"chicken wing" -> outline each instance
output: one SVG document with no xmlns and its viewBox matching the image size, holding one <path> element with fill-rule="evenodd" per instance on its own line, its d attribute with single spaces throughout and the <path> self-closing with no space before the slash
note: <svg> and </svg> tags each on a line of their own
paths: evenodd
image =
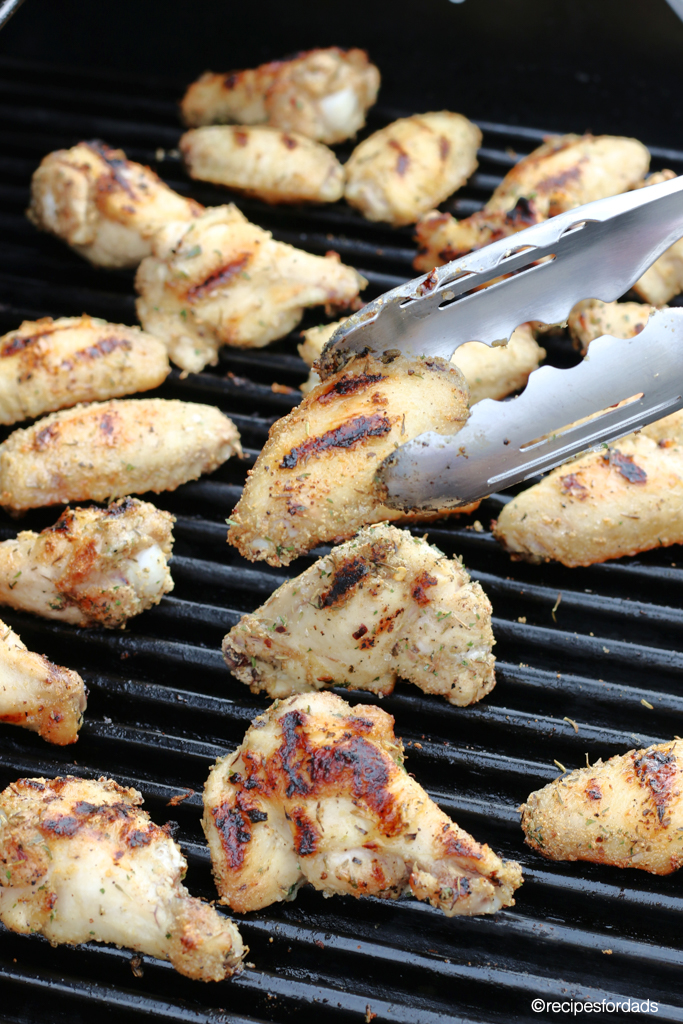
<svg viewBox="0 0 683 1024">
<path fill-rule="evenodd" d="M 345 199 L 371 221 L 386 221 L 397 227 L 412 223 L 463 185 L 478 166 L 476 156 L 482 140 L 482 132 L 463 115 L 446 111 L 440 111 L 400 119 L 373 134 L 358 145 L 345 166 L 346 176 Z"/>
<path fill-rule="evenodd" d="M 228 540 L 249 560 L 265 559 L 272 565 L 285 565 L 320 543 L 341 541 L 354 535 L 362 525 L 401 518 L 401 513 L 382 504 L 375 480 L 377 465 L 400 445 L 428 429 L 447 434 L 457 433 L 467 419 L 467 386 L 460 372 L 443 360 L 399 357 L 387 362 L 369 355 L 355 359 L 352 364 L 309 392 L 299 406 L 272 426 L 268 439 L 248 477 L 243 493 L 232 515 Z"/>
<path fill-rule="evenodd" d="M 536 341 L 530 325 L 524 324 L 515 330 L 506 346 L 490 346 L 475 342 L 466 343 L 457 349 L 450 361 L 462 371 L 468 386 L 471 406 L 484 398 L 500 399 L 524 387 L 531 372 L 537 368 L 546 354 Z M 325 345 L 341 322 L 317 326 L 302 332 L 305 341 L 298 346 L 299 353 L 309 367 L 319 358 Z M 300 388 L 305 395 L 320 382 L 320 375 L 312 369 L 307 380 Z"/>
<path fill-rule="evenodd" d="M 172 515 L 138 499 L 127 498 L 102 509 L 94 507 L 66 509 L 55 525 L 38 533 L 22 530 L 15 539 L 0 542 L 0 604 L 81 626 L 101 625 L 110 628 L 122 627 L 129 618 L 158 603 L 163 595 L 174 588 L 168 566 L 173 544 Z"/>
<path fill-rule="evenodd" d="M 514 904 L 513 892 L 523 883 L 519 864 L 502 860 L 486 845 L 480 845 L 446 816 L 403 766 L 403 746 L 393 733 L 394 718 L 376 706 L 351 706 L 333 693 L 312 693 L 277 702 L 253 721 L 240 748 L 216 763 L 205 786 L 203 827 L 210 847 L 214 876 L 222 902 L 239 912 L 257 910 L 278 901 L 293 899 L 299 886 L 307 881 L 324 894 L 371 895 L 392 900 L 409 891 L 450 916 L 490 913 Z"/>
<path fill-rule="evenodd" d="M 595 299 L 589 299 L 578 303 L 572 310 L 568 318 L 569 331 L 574 344 L 584 356 L 591 342 L 601 336 L 606 335 L 625 339 L 633 337 L 643 330 L 654 310 L 654 306 L 633 302 L 605 302 Z"/>
<path fill-rule="evenodd" d="M 380 72 L 369 60 L 366 52 L 359 49 L 346 50 L 332 47 L 302 53 L 290 60 L 276 61 L 251 69 L 223 74 L 206 73 L 189 87 L 181 103 L 183 121 L 190 127 L 217 123 L 268 124 L 288 132 L 296 132 L 323 143 L 332 144 L 354 136 L 365 123 L 365 113 L 375 102 L 380 83 Z"/>
<path fill-rule="evenodd" d="M 31 203 L 27 215 L 34 225 L 63 239 L 77 252 L 93 264 L 109 268 L 134 267 L 152 251 L 151 240 L 155 232 L 168 221 L 189 221 L 204 210 L 201 205 L 174 192 L 149 168 L 128 160 L 122 150 L 115 150 L 98 141 L 82 142 L 68 150 L 55 151 L 45 157 L 32 177 Z"/>
<path fill-rule="evenodd" d="M 18 635 L 6 623 L 0 622 L 0 721 L 21 726 L 37 733 L 48 742 L 59 745 L 76 743 L 86 707 L 86 689 L 82 678 L 74 671 L 55 665 L 42 655 L 29 651 Z"/>
<path fill-rule="evenodd" d="M 527 844 L 547 858 L 554 860 L 585 861 L 622 867 L 638 868 L 659 875 L 671 874 L 683 865 L 683 741 L 671 741 L 610 758 L 607 762 L 598 761 L 592 766 L 576 770 L 531 794 L 520 809 Z"/>
<path fill-rule="evenodd" d="M 493 528 L 494 535 L 514 557 L 536 562 L 556 560 L 570 567 L 589 565 L 655 548 L 683 542 L 683 412 L 678 412 L 610 445 L 598 453 L 592 452 L 553 470 L 537 484 L 519 494 L 503 508 Z"/>
<path fill-rule="evenodd" d="M 632 288 L 645 302 L 661 308 L 683 290 L 683 240 L 679 240 L 666 251 L 642 276 Z M 677 176 L 670 169 L 650 175 L 635 187 L 643 187 L 669 180 Z"/>
<path fill-rule="evenodd" d="M 181 484 L 214 470 L 234 454 L 241 456 L 239 435 L 232 421 L 213 406 L 163 399 L 131 399 L 81 405 L 49 415 L 27 428 L 14 431 L 0 447 L 0 505 L 15 511 L 78 500 L 100 501 L 129 494 L 174 490 Z"/>
<path fill-rule="evenodd" d="M 35 321 L 24 321 L 18 329 L 0 337 L 0 423 L 7 425 L 86 401 L 101 400 L 156 388 L 162 383 L 171 370 L 163 342 L 137 329 L 85 316 L 54 319 L 48 317 Z"/>
<path fill-rule="evenodd" d="M 329 148 L 302 135 L 267 126 L 240 127 L 216 125 L 190 130 L 181 137 L 179 145 L 188 173 L 193 178 L 227 186 L 270 203 L 335 202 L 342 197 L 344 190 L 344 169 Z"/>
<path fill-rule="evenodd" d="M 271 233 L 249 222 L 235 206 L 213 207 L 190 225 L 174 225 L 155 239 L 155 254 L 141 263 L 136 278 L 138 316 L 145 329 L 163 340 L 173 361 L 185 370 L 197 372 L 208 364 L 216 365 L 220 346 L 261 347 L 285 335 L 298 324 L 306 307 L 324 304 L 330 308 L 351 306 L 368 282 L 353 269 L 342 264 L 335 252 L 319 257 L 272 239 Z"/>
<path fill-rule="evenodd" d="M 126 947 L 170 962 L 181 974 L 197 980 L 220 981 L 240 970 L 242 957 L 248 952 L 235 925 L 202 900 L 190 896 L 182 882 L 188 866 L 167 827 L 157 827 L 140 807 L 144 800 L 136 789 L 122 787 L 110 779 L 88 780 L 70 777 L 52 779 L 26 778 L 9 785 L 0 795 L 0 919 L 7 928 L 22 934 L 42 933 L 53 946 L 64 943 L 73 945 L 94 940 Z"/>
<path fill-rule="evenodd" d="M 479 700 L 495 686 L 491 605 L 479 583 L 473 583 L 461 563 L 404 530 L 384 524 L 363 528 L 355 538 L 334 549 L 299 576 L 284 583 L 256 613 L 245 615 L 223 640 L 223 653 L 229 669 L 255 693 L 264 691 L 273 699 L 336 685 L 383 694 L 392 693 L 398 676 L 418 685 L 424 692 L 443 695 L 451 703 L 462 707 Z"/>
<path fill-rule="evenodd" d="M 481 212 L 459 222 L 447 214 L 429 214 L 418 224 L 417 233 L 421 248 L 414 263 L 415 269 L 427 271 L 484 245 L 577 206 L 629 190 L 642 180 L 649 167 L 650 155 L 646 147 L 634 139 L 586 134 L 551 137 L 528 156 L 519 161 L 507 174 Z"/>
</svg>

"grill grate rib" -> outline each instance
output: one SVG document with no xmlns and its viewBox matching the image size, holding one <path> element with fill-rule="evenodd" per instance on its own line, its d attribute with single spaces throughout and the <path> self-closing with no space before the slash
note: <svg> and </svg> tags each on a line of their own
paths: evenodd
<svg viewBox="0 0 683 1024">
<path fill-rule="evenodd" d="M 673 548 L 586 569 L 512 564 L 487 532 L 473 532 L 470 519 L 457 518 L 417 529 L 449 554 L 460 553 L 494 604 L 498 686 L 488 699 L 471 709 L 456 709 L 403 683 L 381 705 L 395 715 L 414 773 L 450 815 L 499 852 L 522 861 L 526 878 L 515 908 L 492 918 L 448 919 L 416 901 L 329 900 L 304 889 L 295 901 L 238 919 L 255 966 L 234 982 L 204 987 L 180 977 L 166 964 L 145 960 L 143 978 L 132 977 L 129 953 L 102 946 L 50 949 L 42 939 L 0 931 L 4 1021 L 42 1021 L 48 996 L 54 1021 L 129 1020 L 285 1022 L 301 1011 L 320 1011 L 341 1024 L 362 1020 L 368 1010 L 381 1020 L 427 1024 L 448 1021 L 532 1021 L 531 999 L 651 999 L 659 1002 L 659 1020 L 683 1021 L 677 989 L 682 959 L 680 880 L 581 865 L 545 863 L 524 846 L 516 808 L 531 790 L 557 776 L 554 758 L 571 767 L 683 732 L 683 553 Z M 226 673 L 219 640 L 244 611 L 254 609 L 287 575 L 262 565 L 249 565 L 225 543 L 225 523 L 272 422 L 295 405 L 299 396 L 272 392 L 273 382 L 296 387 L 307 375 L 291 337 L 266 350 L 224 352 L 219 368 L 183 380 L 176 371 L 156 394 L 214 403 L 231 415 L 241 432 L 248 458 L 153 501 L 177 514 L 173 594 L 119 633 L 88 632 L 3 609 L 2 614 L 29 646 L 82 673 L 91 691 L 87 720 L 77 747 L 52 749 L 32 734 L 2 726 L 0 787 L 22 775 L 107 774 L 140 789 L 155 820 L 178 819 L 193 892 L 213 899 L 209 860 L 199 825 L 202 787 L 212 760 L 239 742 L 250 719 L 267 705 Z M 45 152 L 96 135 L 155 167 L 173 187 L 211 205 L 232 199 L 228 192 L 187 180 L 173 153 L 179 134 L 173 86 L 158 82 L 143 91 L 131 80 L 0 60 L 0 331 L 15 328 L 24 317 L 88 314 L 135 323 L 132 273 L 95 271 L 54 239 L 38 234 L 23 216 L 31 172 Z M 245 214 L 283 239 L 318 253 L 333 248 L 369 278 L 368 299 L 411 276 L 412 233 L 370 224 L 344 205 L 301 211 L 237 199 Z M 478 209 L 518 155 L 530 151 L 546 134 L 536 129 L 481 122 L 484 138 L 478 174 L 446 207 L 461 216 Z M 683 152 L 653 148 L 654 166 L 683 171 Z M 565 340 L 548 339 L 550 361 L 567 366 L 575 357 Z M 487 526 L 507 498 L 493 495 L 475 515 Z M 28 514 L 21 527 L 40 529 L 57 518 L 52 509 Z M 406 111 L 378 110 L 371 119 L 371 129 Z M 0 539 L 15 535 L 17 524 L 2 514 Z M 177 807 L 166 807 L 171 795 L 195 791 Z M 298 573 L 321 552 L 313 552 L 290 570 Z M 378 702 L 373 695 L 351 694 L 353 701 Z"/>
</svg>

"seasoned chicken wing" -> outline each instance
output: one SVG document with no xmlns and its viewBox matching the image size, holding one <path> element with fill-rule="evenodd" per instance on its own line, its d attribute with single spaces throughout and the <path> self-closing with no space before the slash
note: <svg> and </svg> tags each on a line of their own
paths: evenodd
<svg viewBox="0 0 683 1024">
<path fill-rule="evenodd" d="M 190 127 L 217 123 L 268 124 L 288 132 L 296 132 L 327 144 L 339 142 L 351 137 L 365 124 L 365 113 L 375 102 L 380 83 L 380 72 L 369 60 L 366 52 L 359 49 L 346 50 L 332 47 L 302 53 L 290 60 L 276 61 L 251 69 L 223 74 L 206 73 L 189 87 L 181 103 L 182 120 Z"/>
<path fill-rule="evenodd" d="M 593 766 L 575 770 L 530 795 L 522 808 L 522 822 L 527 844 L 547 858 L 554 860 L 585 861 L 622 867 L 638 868 L 659 875 L 670 874 L 683 866 L 683 741 L 671 741 L 610 758 L 607 762 L 597 761 Z"/>
<path fill-rule="evenodd" d="M 231 420 L 213 406 L 174 400 L 152 399 L 131 399 L 81 405 L 49 415 L 27 428 L 14 431 L 0 447 L 0 505 L 15 511 L 78 500 L 100 501 L 128 494 L 174 490 L 181 484 L 214 470 L 234 454 L 241 456 L 239 434 Z"/>
<path fill-rule="evenodd" d="M 459 370 L 443 360 L 399 357 L 387 362 L 369 355 L 355 359 L 352 364 L 312 390 L 294 410 L 273 425 L 267 441 L 247 479 L 245 489 L 233 513 L 228 539 L 249 560 L 265 559 L 272 565 L 285 565 L 318 544 L 350 538 L 362 525 L 401 518 L 401 513 L 382 504 L 375 480 L 377 465 L 399 445 L 430 429 L 447 434 L 457 433 L 467 419 L 467 387 Z"/>
<path fill-rule="evenodd" d="M 482 211 L 460 222 L 446 214 L 428 214 L 417 227 L 420 250 L 414 264 L 416 270 L 428 270 L 539 221 L 592 201 L 627 191 L 641 181 L 649 168 L 650 155 L 646 147 L 634 139 L 586 134 L 552 137 L 513 167 L 496 189 Z"/>
<path fill-rule="evenodd" d="M 666 251 L 642 276 L 632 288 L 645 302 L 661 308 L 683 290 L 683 240 L 679 240 Z M 672 170 L 666 170 L 649 175 L 645 180 L 638 183 L 635 187 L 644 187 L 672 179 L 677 176 Z"/>
<path fill-rule="evenodd" d="M 127 619 L 158 603 L 174 586 L 168 567 L 173 544 L 172 526 L 175 518 L 151 504 L 130 498 L 112 503 L 108 508 L 67 508 L 55 524 L 39 533 L 22 530 L 15 539 L 0 542 L 0 604 L 81 626 L 101 625 L 110 628 L 122 627 Z"/>
<path fill-rule="evenodd" d="M 267 126 L 228 126 L 216 125 L 190 130 L 181 137 L 179 145 L 189 175 L 193 178 L 227 186 L 270 203 L 335 202 L 342 197 L 344 190 L 344 169 L 329 148 L 302 135 Z"/>
<path fill-rule="evenodd" d="M 215 880 L 222 902 L 239 912 L 261 909 L 277 901 L 293 899 L 298 888 L 306 881 L 325 894 L 367 895 L 395 899 L 408 891 L 450 916 L 490 913 L 514 904 L 513 894 L 523 881 L 518 863 L 504 862 L 486 845 L 481 845 L 449 819 L 403 767 L 403 746 L 393 733 L 394 718 L 377 707 L 360 705 L 353 708 L 333 693 L 311 693 L 276 702 L 253 721 L 240 748 L 216 763 L 205 786 L 203 826 L 209 843 Z"/>
<path fill-rule="evenodd" d="M 0 337 L 0 424 L 10 424 L 82 402 L 106 399 L 151 389 L 160 385 L 171 371 L 166 350 L 161 341 L 135 327 L 127 327 L 84 315 L 80 317 L 42 318 L 37 321 L 24 321 L 19 328 Z"/>
<path fill-rule="evenodd" d="M 229 669 L 255 693 L 265 691 L 272 699 L 340 684 L 385 695 L 392 692 L 398 676 L 414 683 L 425 692 L 443 695 L 451 703 L 462 707 L 480 700 L 495 684 L 490 602 L 478 582 L 473 583 L 462 565 L 406 531 L 382 524 L 363 528 L 355 538 L 334 549 L 299 576 L 284 583 L 256 612 L 244 616 L 223 640 L 223 653 Z"/>
<path fill-rule="evenodd" d="M 216 365 L 218 349 L 223 345 L 242 347 L 261 347 L 285 335 L 298 324 L 306 307 L 324 304 L 330 308 L 351 306 L 368 282 L 353 269 L 342 264 L 335 252 L 319 257 L 272 239 L 271 233 L 249 222 L 234 205 L 212 208 L 188 226 L 173 225 L 155 239 L 155 254 L 141 263 L 136 278 L 138 316 L 145 329 L 165 342 L 171 359 L 184 370 L 199 372 L 207 364 Z"/>
<path fill-rule="evenodd" d="M 80 143 L 69 150 L 59 150 L 47 155 L 33 175 L 31 204 L 26 214 L 36 227 L 61 237 L 77 252 L 94 264 L 108 268 L 133 267 L 152 252 L 151 239 L 157 230 L 170 221 L 189 221 L 204 210 L 201 205 L 174 192 L 149 168 L 128 160 L 122 150 L 115 150 L 98 141 Z"/>
<path fill-rule="evenodd" d="M 485 398 L 500 399 L 524 387 L 531 372 L 537 368 L 546 354 L 536 341 L 530 324 L 524 324 L 517 328 L 506 346 L 490 346 L 475 342 L 465 343 L 456 350 L 450 361 L 462 371 L 469 388 L 470 406 Z M 343 320 L 335 323 L 317 326 L 302 332 L 305 341 L 298 346 L 299 353 L 309 367 L 319 358 L 326 343 Z M 320 383 L 320 375 L 312 369 L 306 382 L 300 387 L 304 395 Z"/>
<path fill-rule="evenodd" d="M 182 882 L 188 866 L 167 827 L 157 827 L 140 807 L 144 800 L 136 789 L 122 787 L 110 779 L 86 780 L 69 776 L 55 779 L 31 778 L 17 780 L 0 794 L 0 920 L 8 929 L 25 934 L 42 933 L 53 946 L 63 943 L 74 945 L 92 940 L 111 943 L 168 961 L 183 975 L 201 981 L 220 981 L 240 970 L 242 957 L 248 952 L 235 925 L 202 900 L 190 896 Z"/>
<path fill-rule="evenodd" d="M 493 529 L 494 535 L 513 556 L 536 562 L 556 560 L 568 566 L 589 565 L 654 548 L 683 542 L 683 411 L 642 428 L 641 432 L 612 443 L 599 453 L 589 453 L 552 471 L 537 484 L 519 494 L 503 508 Z"/>
<path fill-rule="evenodd" d="M 585 355 L 591 342 L 597 338 L 604 335 L 626 339 L 634 336 L 643 330 L 654 310 L 652 306 L 635 302 L 605 302 L 595 299 L 589 299 L 580 302 L 573 308 L 568 318 L 569 331 L 575 346 Z"/>
<path fill-rule="evenodd" d="M 345 166 L 346 176 L 345 199 L 369 219 L 375 221 L 387 221 L 395 226 L 412 223 L 463 185 L 478 166 L 476 157 L 482 138 L 481 131 L 463 115 L 446 111 L 439 111 L 400 119 L 373 134 L 358 145 Z"/>
<path fill-rule="evenodd" d="M 0 722 L 18 725 L 38 733 L 42 738 L 54 744 L 64 745 L 76 742 L 86 706 L 86 690 L 83 680 L 77 672 L 55 665 L 45 657 L 29 650 L 12 628 L 0 621 Z"/>
</svg>

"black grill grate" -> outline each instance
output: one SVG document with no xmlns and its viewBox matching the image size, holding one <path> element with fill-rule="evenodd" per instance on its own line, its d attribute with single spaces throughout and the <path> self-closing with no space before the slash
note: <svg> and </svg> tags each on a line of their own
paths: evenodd
<svg viewBox="0 0 683 1024">
<path fill-rule="evenodd" d="M 499 685 L 486 701 L 471 709 L 455 709 L 404 684 L 384 701 L 407 745 L 410 769 L 456 821 L 504 856 L 521 860 L 526 878 L 515 909 L 491 918 L 447 919 L 423 903 L 324 898 L 304 889 L 295 901 L 238 920 L 256 966 L 234 982 L 204 986 L 179 977 L 168 965 L 146 960 L 142 979 L 132 976 L 129 953 L 104 946 L 52 948 L 40 937 L 23 938 L 0 929 L 1 1016 L 6 1021 L 39 1021 L 78 1022 L 107 1019 L 191 1021 L 289 1021 L 299 1010 L 322 1011 L 326 1020 L 415 1022 L 536 1020 L 531 999 L 652 999 L 660 1004 L 658 1019 L 683 1021 L 680 976 L 682 958 L 680 878 L 543 861 L 524 846 L 516 808 L 531 790 L 557 776 L 554 758 L 571 767 L 683 732 L 683 553 L 676 547 L 589 569 L 513 565 L 490 537 L 462 519 L 428 528 L 429 538 L 448 553 L 460 553 L 495 605 Z M 267 350 L 225 353 L 220 368 L 182 380 L 176 371 L 158 394 L 214 403 L 234 417 L 250 458 L 153 501 L 177 514 L 173 594 L 120 633 L 83 631 L 2 610 L 29 646 L 83 673 L 91 692 L 86 722 L 76 747 L 55 750 L 22 729 L 2 727 L 0 787 L 22 775 L 106 774 L 140 789 L 156 822 L 177 818 L 193 893 L 215 896 L 199 821 L 203 781 L 214 758 L 239 742 L 250 719 L 266 705 L 227 673 L 219 649 L 220 639 L 243 611 L 256 607 L 285 576 L 265 565 L 248 565 L 225 542 L 225 523 L 270 424 L 296 403 L 298 396 L 271 391 L 273 382 L 296 387 L 307 375 L 291 338 Z M 24 217 L 30 174 L 45 152 L 96 135 L 156 168 L 173 187 L 211 205 L 230 200 L 225 191 L 190 183 L 171 154 L 179 136 L 173 88 L 3 60 L 0 73 L 0 330 L 10 330 L 26 317 L 90 314 L 135 323 L 131 273 L 93 270 L 56 240 L 37 233 Z M 370 278 L 369 298 L 411 276 L 412 233 L 370 224 L 343 206 L 302 211 L 237 200 L 246 214 L 281 238 L 318 253 L 333 248 Z M 541 140 L 542 131 L 485 123 L 480 170 L 451 206 L 461 215 L 478 208 L 509 166 Z M 653 149 L 654 164 L 683 172 L 683 153 Z M 566 339 L 550 342 L 550 361 L 566 366 L 575 358 Z M 56 519 L 55 509 L 28 514 L 21 527 L 39 529 Z M 493 496 L 476 515 L 486 527 L 506 498 Z M 165 803 L 185 787 L 196 793 L 172 810 Z M 0 538 L 14 536 L 17 524 L 2 516 Z M 370 129 L 403 112 L 383 110 L 373 118 Z"/>
</svg>

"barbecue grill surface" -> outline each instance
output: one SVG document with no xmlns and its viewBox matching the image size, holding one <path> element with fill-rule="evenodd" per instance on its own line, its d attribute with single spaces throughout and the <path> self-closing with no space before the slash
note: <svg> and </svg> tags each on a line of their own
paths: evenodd
<svg viewBox="0 0 683 1024">
<path fill-rule="evenodd" d="M 531 791 L 557 776 L 554 758 L 570 768 L 683 733 L 683 551 L 674 547 L 588 569 L 512 564 L 487 531 L 505 498 L 493 496 L 475 514 L 416 529 L 449 554 L 459 554 L 494 602 L 498 686 L 479 706 L 460 710 L 402 683 L 383 703 L 407 745 L 408 767 L 456 821 L 503 856 L 521 861 L 526 879 L 514 909 L 489 917 L 449 919 L 416 900 L 330 899 L 304 889 L 294 901 L 236 919 L 250 948 L 250 966 L 238 980 L 208 986 L 179 977 L 168 965 L 144 957 L 142 978 L 132 975 L 130 952 L 98 945 L 52 948 L 40 937 L 21 937 L 0 928 L 0 1017 L 12 1022 L 56 1021 L 130 1020 L 286 1022 L 305 1009 L 337 1022 L 369 1020 L 404 1022 L 538 1020 L 531 999 L 650 999 L 659 1003 L 659 1020 L 682 1020 L 680 974 L 683 957 L 681 879 L 579 864 L 546 862 L 525 847 L 516 809 Z M 173 594 L 119 632 L 83 631 L 2 609 L 0 613 L 30 647 L 82 673 L 90 690 L 89 707 L 78 745 L 58 750 L 24 730 L 0 725 L 0 787 L 21 776 L 106 775 L 139 788 L 156 823 L 177 819 L 192 893 L 215 898 L 200 822 L 202 787 L 213 759 L 239 743 L 250 720 L 268 705 L 227 673 L 218 646 L 242 612 L 256 608 L 286 574 L 242 560 L 225 542 L 225 524 L 271 423 L 298 402 L 299 394 L 271 390 L 274 383 L 295 388 L 307 374 L 292 337 L 265 350 L 223 352 L 220 367 L 182 380 L 176 370 L 156 395 L 217 404 L 239 427 L 248 458 L 151 501 L 177 515 Z M 224 190 L 189 181 L 172 153 L 179 135 L 174 89 L 21 63 L 0 59 L 0 329 L 5 332 L 29 317 L 88 314 L 134 324 L 133 274 L 92 269 L 59 241 L 34 230 L 24 216 L 31 172 L 47 151 L 96 136 L 153 166 L 175 189 L 213 206 L 235 198 Z M 300 210 L 235 199 L 246 214 L 280 238 L 319 254 L 333 248 L 370 279 L 367 299 L 411 276 L 412 233 L 370 224 L 344 205 Z M 540 142 L 543 130 L 482 123 L 484 138 L 478 174 L 448 207 L 463 216 L 478 208 L 514 160 Z M 548 341 L 550 362 L 565 367 L 576 360 L 567 339 Z M 683 171 L 683 153 L 653 149 L 653 166 Z M 39 529 L 55 521 L 59 508 L 30 513 L 18 527 Z M 370 116 L 370 130 L 409 110 L 380 110 Z M 16 535 L 18 524 L 0 512 L 0 540 Z M 354 703 L 376 701 L 372 695 L 343 692 Z M 290 567 L 293 576 L 312 562 L 313 554 Z M 166 807 L 170 797 L 190 791 L 177 807 Z M 320 321 L 316 310 L 303 326 Z"/>
</svg>

